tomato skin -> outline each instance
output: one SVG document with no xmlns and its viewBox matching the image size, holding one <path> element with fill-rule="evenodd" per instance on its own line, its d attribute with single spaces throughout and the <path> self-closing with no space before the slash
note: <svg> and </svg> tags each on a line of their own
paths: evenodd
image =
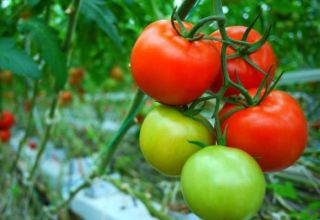
<svg viewBox="0 0 320 220">
<path fill-rule="evenodd" d="M 13 115 L 12 113 L 11 115 L 11 113 L 7 111 L 3 111 L 2 114 L 1 116 L 0 114 L 0 129 L 3 130 L 9 129 L 14 123 L 15 119 Z"/>
<path fill-rule="evenodd" d="M 257 158 L 257 161 L 264 171 L 268 172 L 281 170 L 287 168 L 295 162 L 303 152 L 307 142 L 307 123 L 303 112 L 296 100 L 288 94 L 282 91 L 273 90 L 263 102 L 257 106 L 244 109 L 233 114 L 222 123 L 222 129 L 226 128 L 226 142 L 228 146 L 239 148 L 247 152 L 252 156 Z M 221 117 L 228 111 L 236 106 L 227 103 L 220 112 Z M 250 90 L 251 95 L 255 94 L 257 90 Z"/>
<path fill-rule="evenodd" d="M 11 137 L 11 133 L 9 129 L 5 130 L 0 130 L 0 141 L 4 143 L 8 141 L 9 141 L 10 137 Z"/>
<path fill-rule="evenodd" d="M 207 144 L 213 144 L 213 138 L 212 134 L 207 127 L 200 122 L 184 115 L 176 109 L 166 106 L 158 106 L 149 113 L 144 120 L 141 127 L 139 140 L 142 153 L 146 160 L 157 170 L 165 175 L 174 176 L 179 176 L 182 168 L 185 162 L 192 154 L 201 149 L 199 146 L 189 143 L 188 140 L 201 142 Z"/>
<path fill-rule="evenodd" d="M 220 57 L 217 50 L 212 42 L 200 40 L 191 42 L 178 35 L 172 27 L 170 21 L 166 20 L 160 20 L 149 25 L 140 35 L 133 48 L 131 56 L 131 68 L 134 79 L 138 85 L 145 93 L 161 103 L 172 105 L 181 105 L 186 104 L 194 100 L 203 94 L 213 83 L 217 77 L 220 66 Z M 192 24 L 184 22 L 187 29 L 191 29 Z"/>
<path fill-rule="evenodd" d="M 237 75 L 245 88 L 250 89 L 259 87 L 265 76 L 265 75 L 257 70 L 241 58 L 235 58 L 227 61 L 227 68 L 229 76 L 232 81 L 237 82 Z M 270 70 L 270 76 L 273 77 L 274 75 L 277 63 L 276 57 L 270 44 L 267 41 L 263 46 L 248 56 L 253 62 L 266 72 Z M 230 38 L 236 40 L 241 40 L 244 33 L 247 27 L 241 26 L 232 26 L 226 28 L 227 33 Z M 221 87 L 223 83 L 223 77 L 221 69 L 220 73 L 216 80 L 212 86 L 212 92 L 218 92 Z M 252 43 L 258 41 L 262 36 L 256 31 L 253 28 L 250 32 L 246 41 Z M 224 96 L 230 96 L 236 94 L 240 94 L 238 90 L 234 88 L 228 88 Z M 231 47 L 227 47 L 227 56 L 236 53 Z M 216 48 L 221 52 L 222 42 L 215 41 Z M 219 38 L 221 38 L 220 32 L 218 30 L 210 35 Z M 269 83 L 272 81 L 270 79 Z"/>
<path fill-rule="evenodd" d="M 238 149 L 221 146 L 209 146 L 197 152 L 190 157 L 185 164 L 182 171 L 181 178 L 182 193 L 188 205 L 194 213 L 204 219 L 226 220 L 233 220 L 248 219 L 256 213 L 262 204 L 265 193 L 266 183 L 262 172 L 259 166 L 253 158 L 243 151 Z"/>
</svg>

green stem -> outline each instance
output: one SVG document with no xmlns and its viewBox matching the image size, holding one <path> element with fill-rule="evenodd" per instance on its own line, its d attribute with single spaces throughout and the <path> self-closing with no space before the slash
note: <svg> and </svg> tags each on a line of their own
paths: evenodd
<svg viewBox="0 0 320 220">
<path fill-rule="evenodd" d="M 53 124 L 50 121 L 46 126 L 44 136 L 40 144 L 39 149 L 37 153 L 35 162 L 32 167 L 31 170 L 29 177 L 28 175 L 28 180 L 31 181 L 37 168 L 40 161 L 42 155 L 44 151 L 48 140 L 49 140 L 50 134 L 51 129 Z M 50 110 L 49 115 L 49 120 L 53 120 L 55 116 L 55 110 L 57 105 L 58 99 L 58 95 L 55 95 L 55 96 L 52 101 Z"/>
<path fill-rule="evenodd" d="M 35 102 L 38 91 L 38 87 L 39 83 L 38 81 L 34 81 L 34 85 L 31 102 L 31 107 L 28 114 L 27 121 L 27 127 L 23 137 L 19 142 L 17 153 L 16 157 L 13 164 L 12 169 L 13 170 L 17 168 L 17 164 L 21 155 L 21 154 L 23 147 L 23 146 L 27 140 L 31 132 L 32 126 L 33 113 L 33 109 L 35 105 Z"/>
<path fill-rule="evenodd" d="M 72 8 L 69 15 L 69 20 L 68 24 L 66 37 L 62 47 L 63 51 L 67 54 L 67 65 L 70 61 L 70 50 L 72 39 L 75 29 L 77 22 L 77 17 L 80 5 L 80 0 L 73 0 L 72 3 Z M 51 122 L 46 125 L 44 136 L 40 145 L 39 151 L 38 151 L 36 156 L 36 160 L 31 170 L 28 180 L 32 180 L 40 159 L 45 149 L 48 139 L 49 141 L 51 129 L 53 125 Z M 55 94 L 55 95 L 52 101 L 49 116 L 49 120 L 54 120 L 56 107 L 57 107 L 58 98 L 58 94 Z"/>
<path fill-rule="evenodd" d="M 71 10 L 69 16 L 67 31 L 66 37 L 62 47 L 62 50 L 67 54 L 71 47 L 70 46 L 75 30 L 77 22 L 78 15 L 80 4 L 80 0 L 73 0 L 71 6 Z"/>
<path fill-rule="evenodd" d="M 99 176 L 103 174 L 107 167 L 119 144 L 123 137 L 131 126 L 137 113 L 141 110 L 144 104 L 145 98 L 144 100 L 145 96 L 144 93 L 139 89 L 136 94 L 130 109 L 126 117 L 122 123 L 118 131 L 105 148 L 102 149 L 99 155 L 97 163 L 97 168 L 96 172 Z"/>
<path fill-rule="evenodd" d="M 181 5 L 179 8 L 177 14 L 178 12 L 179 17 L 183 20 L 185 19 L 188 14 L 197 2 L 199 0 L 185 0 Z"/>
<path fill-rule="evenodd" d="M 213 0 L 213 14 L 216 16 L 218 16 L 224 19 L 225 18 L 222 8 L 222 4 L 221 0 Z"/>
<path fill-rule="evenodd" d="M 194 25 L 188 34 L 187 37 L 189 38 L 193 38 L 197 31 L 206 24 L 210 22 L 216 21 L 220 21 L 224 19 L 223 17 L 215 16 L 211 16 L 201 19 L 195 26 Z"/>
</svg>

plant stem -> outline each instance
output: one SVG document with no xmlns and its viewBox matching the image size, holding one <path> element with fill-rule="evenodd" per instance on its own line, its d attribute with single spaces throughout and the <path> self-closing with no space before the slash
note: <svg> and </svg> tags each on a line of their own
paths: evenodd
<svg viewBox="0 0 320 220">
<path fill-rule="evenodd" d="M 70 50 L 72 39 L 75 29 L 77 22 L 77 18 L 78 12 L 80 5 L 80 0 L 73 0 L 72 3 L 73 7 L 70 12 L 69 16 L 69 20 L 67 29 L 67 33 L 63 44 L 62 49 L 67 55 L 67 66 L 70 61 L 71 56 L 70 55 Z M 53 125 L 51 122 L 46 125 L 44 136 L 40 145 L 39 151 L 38 151 L 36 156 L 36 160 L 31 170 L 28 180 L 32 180 L 40 159 L 45 149 L 48 140 L 49 140 L 50 136 L 50 132 Z M 49 120 L 53 120 L 55 116 L 55 111 L 57 106 L 58 98 L 58 91 L 57 94 L 55 94 L 53 99 L 51 103 L 51 107 L 49 115 Z"/>
<path fill-rule="evenodd" d="M 26 132 L 25 132 L 23 137 L 19 142 L 17 153 L 16 157 L 13 164 L 12 169 L 13 170 L 17 168 L 17 164 L 19 160 L 22 150 L 23 146 L 27 140 L 30 134 L 32 126 L 33 113 L 33 109 L 34 107 L 37 94 L 38 90 L 38 86 L 39 82 L 38 81 L 34 81 L 34 85 L 31 102 L 31 107 L 29 111 L 27 119 L 27 123 Z"/>
<path fill-rule="evenodd" d="M 134 119 L 137 114 L 142 108 L 144 104 L 145 100 L 145 96 L 143 92 L 139 89 L 136 94 L 130 109 L 126 117 L 122 123 L 118 131 L 113 137 L 106 147 L 102 149 L 99 155 L 97 164 L 97 168 L 96 172 L 99 176 L 103 174 L 105 170 L 116 150 L 118 145 L 123 137 L 127 132 L 130 127 L 131 126 Z"/>
<path fill-rule="evenodd" d="M 62 49 L 64 52 L 68 54 L 67 59 L 67 63 L 69 63 L 70 57 L 70 53 L 68 53 L 71 47 L 70 46 L 71 43 L 74 35 L 77 22 L 78 14 L 80 6 L 80 0 L 73 0 L 71 7 L 70 5 L 70 10 L 68 24 L 67 32 L 65 40 L 63 44 Z"/>
<path fill-rule="evenodd" d="M 197 2 L 199 0 L 184 0 L 184 1 L 179 8 L 177 14 L 178 12 L 178 14 L 180 18 L 180 19 L 184 20 L 188 14 Z"/>
<path fill-rule="evenodd" d="M 39 147 L 39 149 L 37 153 L 35 162 L 32 167 L 30 174 L 28 177 L 28 180 L 31 181 L 34 175 L 36 168 L 37 168 L 40 161 L 42 155 L 44 151 L 48 140 L 50 136 L 50 132 L 53 124 L 50 121 L 46 126 L 44 136 Z M 58 99 L 58 95 L 55 95 L 51 104 L 51 106 L 49 114 L 49 120 L 53 120 L 55 115 L 55 110 L 57 105 Z"/>
</svg>

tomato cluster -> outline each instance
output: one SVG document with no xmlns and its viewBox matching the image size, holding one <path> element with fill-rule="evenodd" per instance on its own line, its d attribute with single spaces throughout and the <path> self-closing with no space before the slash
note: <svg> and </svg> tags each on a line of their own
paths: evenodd
<svg viewBox="0 0 320 220">
<path fill-rule="evenodd" d="M 223 72 L 220 58 L 222 49 L 222 41 L 209 41 L 202 38 L 191 40 L 181 36 L 169 21 L 161 20 L 150 24 L 140 35 L 133 48 L 131 58 L 131 66 L 133 77 L 138 86 L 149 96 L 162 104 L 151 111 L 146 117 L 141 127 L 140 136 L 140 145 L 143 156 L 154 168 L 164 175 L 175 176 L 181 176 L 182 192 L 187 203 L 193 212 L 204 219 L 248 219 L 257 212 L 263 201 L 266 186 L 263 172 L 279 171 L 293 164 L 303 152 L 307 139 L 307 124 L 303 112 L 294 98 L 284 92 L 259 88 L 261 84 L 267 86 L 272 82 L 277 62 L 273 50 L 268 42 L 264 42 L 261 47 L 246 54 L 241 49 L 240 56 L 235 56 L 227 60 L 227 73 Z M 222 100 L 226 101 L 223 108 L 219 110 L 218 127 L 213 128 L 207 119 L 200 115 L 198 111 L 190 111 L 201 95 L 208 90 L 220 95 Z M 227 79 L 224 74 L 228 74 L 229 79 L 243 88 L 254 102 L 241 105 L 244 96 L 239 95 L 240 91 L 231 87 L 226 88 L 225 93 L 221 94 L 219 92 L 224 83 L 222 79 Z M 226 27 L 226 32 L 229 38 L 236 41 L 243 41 L 247 28 L 240 26 Z M 261 35 L 252 29 L 245 38 L 246 42 L 254 43 L 260 40 Z M 222 131 L 226 146 L 219 146 L 215 137 L 221 138 L 216 131 Z M 226 52 L 227 57 L 239 52 L 229 45 Z M 186 32 L 192 28 L 192 24 L 184 22 Z M 215 38 L 221 38 L 219 31 L 210 34 Z M 234 105 L 227 102 L 233 100 Z"/>
<path fill-rule="evenodd" d="M 13 114 L 7 111 L 3 111 L 0 116 L 0 141 L 2 142 L 6 142 L 10 140 L 11 134 L 10 130 L 12 126 L 13 125 L 15 120 Z"/>
</svg>

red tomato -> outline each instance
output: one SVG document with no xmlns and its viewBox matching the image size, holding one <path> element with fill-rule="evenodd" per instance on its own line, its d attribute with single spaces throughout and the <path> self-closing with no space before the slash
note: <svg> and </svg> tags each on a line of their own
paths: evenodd
<svg viewBox="0 0 320 220">
<path fill-rule="evenodd" d="M 29 148 L 33 150 L 36 149 L 37 145 L 35 142 L 29 142 Z"/>
<path fill-rule="evenodd" d="M 60 94 L 59 98 L 60 104 L 61 106 L 65 106 L 71 103 L 71 102 L 73 98 L 72 93 L 68 91 L 62 91 Z"/>
<path fill-rule="evenodd" d="M 14 117 L 11 113 L 7 111 L 3 111 L 2 114 L 1 116 L 0 114 L 0 129 L 5 130 L 10 128 L 14 123 Z"/>
<path fill-rule="evenodd" d="M 0 141 L 2 142 L 6 142 L 10 139 L 11 135 L 10 130 L 8 129 L 6 130 L 0 130 Z"/>
<path fill-rule="evenodd" d="M 259 105 L 235 112 L 222 123 L 222 129 L 226 128 L 226 138 L 227 146 L 239 148 L 245 151 L 255 158 L 264 171 L 277 171 L 286 168 L 294 163 L 303 152 L 307 141 L 307 123 L 303 112 L 296 100 L 285 92 L 281 91 L 272 91 Z M 236 106 L 231 104 L 226 104 L 220 112 L 221 117 Z M 251 95 L 255 94 L 256 90 L 250 90 Z"/>
<path fill-rule="evenodd" d="M 82 83 L 85 72 L 83 68 L 79 67 L 78 68 L 74 67 L 69 69 L 69 81 L 70 85 L 75 86 L 76 86 Z"/>
<path fill-rule="evenodd" d="M 227 61 L 227 68 L 229 76 L 232 81 L 237 82 L 236 73 L 244 86 L 244 87 L 248 89 L 255 88 L 259 87 L 265 76 L 265 75 L 257 70 L 248 63 L 242 58 L 235 58 Z M 277 63 L 275 55 L 271 46 L 267 41 L 263 46 L 248 56 L 253 62 L 266 72 L 268 72 L 271 67 L 270 76 L 273 78 Z M 243 26 L 232 26 L 226 28 L 227 33 L 230 38 L 236 40 L 241 40 L 243 35 L 247 28 Z M 249 34 L 246 41 L 252 43 L 258 41 L 262 36 L 256 31 L 252 29 Z M 212 86 L 212 91 L 217 92 L 221 88 L 223 81 L 223 75 L 220 69 L 220 73 L 217 79 Z M 230 88 L 226 91 L 225 96 L 228 96 L 239 93 L 238 89 Z M 227 56 L 236 53 L 231 47 L 227 47 Z M 217 41 L 215 41 L 216 46 L 220 52 L 221 51 L 222 43 Z M 221 38 L 220 31 L 217 31 L 211 34 L 215 37 Z"/>
<path fill-rule="evenodd" d="M 133 48 L 131 56 L 131 68 L 134 79 L 140 88 L 148 95 L 160 102 L 172 105 L 179 105 L 186 104 L 194 100 L 203 94 L 213 83 L 217 77 L 220 66 L 220 58 L 217 50 L 212 42 L 202 40 L 196 41 L 189 41 L 177 34 L 168 20 L 160 20 L 149 25 L 140 35 Z M 189 23 L 183 23 L 188 30 L 193 26 Z"/>
</svg>

